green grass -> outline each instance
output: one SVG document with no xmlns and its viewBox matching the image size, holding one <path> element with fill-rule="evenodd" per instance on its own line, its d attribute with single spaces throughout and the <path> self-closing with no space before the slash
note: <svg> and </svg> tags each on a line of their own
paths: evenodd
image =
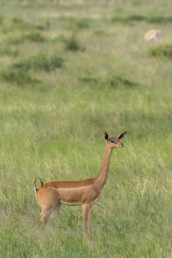
<svg viewBox="0 0 172 258">
<path fill-rule="evenodd" d="M 65 45 L 66 50 L 77 52 L 76 51 L 82 50 L 82 51 L 86 49 L 82 46 L 81 45 L 78 41 L 75 35 L 73 35 L 68 39 L 66 40 Z"/>
<path fill-rule="evenodd" d="M 61 68 L 63 65 L 63 60 L 62 58 L 57 56 L 56 54 L 49 57 L 45 54 L 46 53 L 41 52 L 36 55 L 28 58 L 28 59 L 22 61 L 14 64 L 11 66 L 15 69 L 19 69 L 26 70 L 26 71 L 31 69 L 35 71 L 42 70 L 48 72 L 53 70 L 57 68 Z"/>
<path fill-rule="evenodd" d="M 10 37 L 6 38 L 5 43 L 7 44 L 11 44 L 15 45 L 23 43 L 26 41 L 34 42 L 38 43 L 46 41 L 45 37 L 40 33 L 38 32 L 30 32 L 28 33 L 24 33 L 20 35 L 14 36 L 8 36 Z"/>
<path fill-rule="evenodd" d="M 157 47 L 152 48 L 151 51 L 151 55 L 155 57 L 171 59 L 172 61 L 172 44 L 168 44 L 164 45 L 161 45 Z"/>
<path fill-rule="evenodd" d="M 17 57 L 19 54 L 19 50 L 9 48 L 9 45 L 8 47 L 4 47 L 0 48 L 0 54 L 3 55 L 9 56 L 12 57 Z"/>
<path fill-rule="evenodd" d="M 171 60 L 170 47 L 172 43 L 171 26 L 169 18 L 172 6 L 171 1 L 136 1 L 82 1 L 82 3 L 66 1 L 58 6 L 47 1 L 24 1 L 15 0 L 1 3 L 0 14 L 0 146 L 0 257 L 74 257 L 113 257 L 117 258 L 130 257 L 135 258 L 148 257 L 155 258 L 172 256 L 172 215 L 171 200 L 172 196 L 171 153 L 172 130 L 171 85 Z M 108 132 L 110 136 L 115 136 L 125 130 L 129 132 L 123 140 L 125 148 L 114 151 L 112 155 L 109 176 L 100 199 L 92 208 L 92 235 L 84 238 L 82 231 L 82 207 L 63 207 L 58 217 L 45 230 L 40 227 L 30 230 L 40 214 L 40 208 L 36 202 L 33 187 L 35 177 L 40 176 L 44 182 L 58 180 L 79 180 L 96 176 L 99 172 L 105 148 L 104 131 Z M 154 42 L 147 44 L 143 40 L 144 33 L 152 28 L 160 28 L 162 32 L 162 43 Z M 129 17 L 129 21 L 118 18 Z M 151 51 L 156 52 L 152 56 Z"/>
<path fill-rule="evenodd" d="M 7 16 L 1 16 L 0 19 L 0 23 L 1 25 L 0 30 L 5 33 L 7 32 L 22 31 L 27 31 L 25 30 L 32 32 L 34 30 L 44 30 L 48 29 L 49 25 L 46 21 L 43 25 L 37 24 L 32 23 L 32 21 L 30 22 L 25 21 L 25 19 L 21 19 L 21 18 L 9 15 Z"/>
<path fill-rule="evenodd" d="M 102 88 L 102 89 L 106 87 L 108 89 L 116 89 L 131 88 L 139 86 L 138 83 L 132 81 L 128 79 L 121 75 L 111 74 L 107 75 L 106 78 L 103 78 L 99 76 L 94 75 L 90 73 L 86 73 L 88 74 L 80 75 L 78 79 L 83 83 L 87 84 L 88 86 Z"/>
<path fill-rule="evenodd" d="M 21 69 L 14 69 L 10 67 L 11 68 L 5 69 L 7 70 L 2 70 L 0 73 L 0 79 L 3 81 L 21 86 L 27 85 L 35 83 L 35 84 L 37 83 L 38 85 L 39 81 L 39 80 L 32 78 L 29 74 L 29 73 Z"/>
<path fill-rule="evenodd" d="M 123 16 L 114 16 L 112 19 L 113 22 L 118 22 L 123 24 L 127 23 L 136 22 L 143 22 L 143 21 L 151 24 L 151 23 L 155 24 L 154 23 L 162 24 L 171 23 L 172 21 L 172 16 L 165 17 L 163 16 L 155 16 L 147 17 L 142 15 L 134 14 L 135 15 Z"/>
</svg>

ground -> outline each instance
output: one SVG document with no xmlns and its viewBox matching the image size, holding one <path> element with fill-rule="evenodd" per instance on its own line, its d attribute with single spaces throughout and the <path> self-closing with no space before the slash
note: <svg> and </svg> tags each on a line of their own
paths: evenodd
<svg viewBox="0 0 172 258">
<path fill-rule="evenodd" d="M 13 0 L 0 2 L 0 157 L 0 257 L 113 257 L 117 258 L 128 257 L 172 257 L 172 208 L 171 204 L 172 190 L 171 157 L 170 153 L 172 140 L 171 69 L 171 58 L 172 40 L 171 27 L 172 17 L 171 13 L 172 5 L 171 0 L 163 1 L 99 1 L 89 0 L 74 1 L 64 0 L 61 4 L 47 1 L 22 1 Z M 112 155 L 109 176 L 100 199 L 92 208 L 92 235 L 84 237 L 82 231 L 82 207 L 63 207 L 59 216 L 55 218 L 54 223 L 45 229 L 32 227 L 40 213 L 40 208 L 36 202 L 33 187 L 33 181 L 38 175 L 45 182 L 57 180 L 80 180 L 93 177 L 99 173 L 105 148 L 104 131 L 108 132 L 110 137 L 116 136 L 126 130 L 128 132 L 123 141 L 125 148 L 116 150 Z M 144 35 L 149 29 L 160 28 L 162 32 L 162 45 L 156 42 L 144 43 Z M 159 47 L 164 48 L 161 53 Z"/>
</svg>

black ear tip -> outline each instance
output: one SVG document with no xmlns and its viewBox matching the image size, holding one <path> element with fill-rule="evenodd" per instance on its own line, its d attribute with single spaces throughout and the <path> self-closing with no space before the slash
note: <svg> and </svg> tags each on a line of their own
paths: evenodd
<svg viewBox="0 0 172 258">
<path fill-rule="evenodd" d="M 127 131 L 126 130 L 123 134 L 122 132 L 122 137 L 126 136 L 124 135 L 127 134 Z"/>
<path fill-rule="evenodd" d="M 123 138 L 127 132 L 126 130 L 125 132 L 124 132 L 116 138 L 120 139 L 119 140 Z"/>
<path fill-rule="evenodd" d="M 104 134 L 104 137 L 107 141 L 108 139 L 108 135 L 106 131 Z"/>
</svg>

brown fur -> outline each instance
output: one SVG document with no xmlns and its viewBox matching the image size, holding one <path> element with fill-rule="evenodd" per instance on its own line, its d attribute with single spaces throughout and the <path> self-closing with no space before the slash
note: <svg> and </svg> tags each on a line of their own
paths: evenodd
<svg viewBox="0 0 172 258">
<path fill-rule="evenodd" d="M 159 29 L 154 29 L 156 30 L 151 30 L 147 32 L 144 36 L 145 41 L 149 42 L 150 41 L 152 40 L 159 41 L 160 43 L 161 39 L 161 30 Z"/>
<path fill-rule="evenodd" d="M 109 138 L 107 134 L 105 136 L 107 143 L 104 155 L 102 166 L 100 172 L 98 176 L 94 178 L 77 181 L 58 181 L 50 182 L 43 184 L 40 189 L 36 189 L 35 182 L 34 183 L 34 187 L 36 191 L 36 198 L 38 203 L 41 207 L 42 211 L 40 215 L 40 220 L 42 223 L 46 223 L 53 213 L 56 208 L 60 208 L 60 204 L 64 204 L 73 206 L 78 205 L 82 205 L 83 209 L 83 225 L 85 230 L 89 230 L 88 226 L 90 222 L 91 216 L 91 207 L 100 197 L 102 189 L 106 182 L 108 175 L 111 154 L 113 149 L 116 148 L 123 147 L 123 145 L 119 140 L 124 136 L 126 132 L 117 137 Z"/>
</svg>

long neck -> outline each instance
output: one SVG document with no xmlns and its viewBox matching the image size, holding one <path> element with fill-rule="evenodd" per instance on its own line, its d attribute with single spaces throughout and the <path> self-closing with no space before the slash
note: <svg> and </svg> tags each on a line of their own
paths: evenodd
<svg viewBox="0 0 172 258">
<path fill-rule="evenodd" d="M 108 145 L 107 143 L 104 155 L 101 169 L 99 174 L 96 178 L 96 185 L 101 189 L 106 183 L 108 175 L 110 162 L 110 158 L 111 156 L 112 150 Z"/>
</svg>

